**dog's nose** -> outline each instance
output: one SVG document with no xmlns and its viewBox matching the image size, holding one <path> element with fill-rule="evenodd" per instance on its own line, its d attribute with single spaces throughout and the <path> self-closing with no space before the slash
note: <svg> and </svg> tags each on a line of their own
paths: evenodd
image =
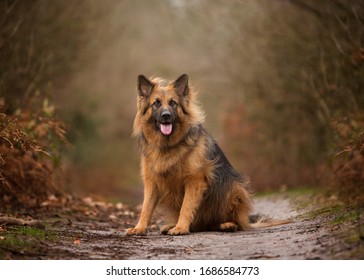
<svg viewBox="0 0 364 280">
<path fill-rule="evenodd" d="M 171 113 L 167 110 L 163 111 L 161 114 L 161 118 L 166 121 L 170 119 L 171 115 Z"/>
</svg>

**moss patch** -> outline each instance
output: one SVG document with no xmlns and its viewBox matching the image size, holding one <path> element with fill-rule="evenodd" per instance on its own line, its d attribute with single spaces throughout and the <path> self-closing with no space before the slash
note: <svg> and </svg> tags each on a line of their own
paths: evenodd
<svg viewBox="0 0 364 280">
<path fill-rule="evenodd" d="M 12 252 L 18 255 L 41 255 L 46 249 L 46 244 L 49 242 L 54 242 L 58 240 L 58 236 L 53 232 L 36 228 L 20 226 L 11 226 L 0 232 L 0 259 L 7 258 L 9 252 Z"/>
</svg>

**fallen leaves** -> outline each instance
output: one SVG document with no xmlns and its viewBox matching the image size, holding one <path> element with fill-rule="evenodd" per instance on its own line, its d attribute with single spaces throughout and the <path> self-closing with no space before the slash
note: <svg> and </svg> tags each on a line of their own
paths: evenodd
<svg viewBox="0 0 364 280">
<path fill-rule="evenodd" d="M 81 240 L 79 239 L 77 239 L 73 241 L 73 244 L 79 246 L 81 244 Z"/>
<path fill-rule="evenodd" d="M 91 207 L 95 207 L 99 208 L 104 209 L 110 208 L 114 206 L 113 204 L 109 202 L 99 201 L 94 200 L 92 197 L 85 197 L 84 199 L 83 197 L 83 202 L 87 205 Z"/>
</svg>

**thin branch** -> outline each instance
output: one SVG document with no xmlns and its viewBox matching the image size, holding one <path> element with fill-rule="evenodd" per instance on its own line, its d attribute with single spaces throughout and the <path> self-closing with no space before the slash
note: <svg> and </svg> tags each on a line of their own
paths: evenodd
<svg viewBox="0 0 364 280">
<path fill-rule="evenodd" d="M 36 220 L 29 220 L 29 221 L 17 218 L 11 217 L 0 217 L 0 224 L 11 225 L 28 226 L 37 228 L 41 229 L 45 229 L 45 226 L 40 222 Z"/>
</svg>

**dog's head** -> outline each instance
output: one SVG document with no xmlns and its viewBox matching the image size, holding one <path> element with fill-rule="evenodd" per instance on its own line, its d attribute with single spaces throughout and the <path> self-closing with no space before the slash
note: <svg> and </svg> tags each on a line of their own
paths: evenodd
<svg viewBox="0 0 364 280">
<path fill-rule="evenodd" d="M 180 111 L 185 105 L 184 99 L 188 96 L 189 91 L 188 82 L 188 76 L 185 74 L 172 83 L 167 83 L 160 79 L 154 79 L 151 81 L 142 75 L 138 76 L 138 94 L 143 99 L 146 111 L 149 109 L 155 124 L 155 128 L 160 131 L 163 135 L 168 136 L 174 132 L 173 130 L 178 124 L 182 115 Z"/>
<path fill-rule="evenodd" d="M 174 81 L 169 82 L 159 78 L 153 78 L 149 79 L 142 75 L 138 76 L 137 90 L 138 92 L 138 110 L 134 125 L 134 134 L 138 136 L 141 132 L 146 136 L 165 140 L 172 140 L 184 134 L 189 127 L 194 125 L 203 121 L 203 114 L 199 107 L 194 103 L 194 92 L 189 88 L 188 75 L 184 74 Z"/>
</svg>

